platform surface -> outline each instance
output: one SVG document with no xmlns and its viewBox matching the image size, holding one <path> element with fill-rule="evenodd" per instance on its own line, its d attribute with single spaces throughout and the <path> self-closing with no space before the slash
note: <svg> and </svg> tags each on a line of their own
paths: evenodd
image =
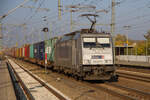
<svg viewBox="0 0 150 100">
<path fill-rule="evenodd" d="M 150 68 L 150 63 L 142 62 L 129 61 L 125 61 L 121 60 L 120 61 L 118 60 L 117 59 L 116 64 L 125 65 L 133 66 L 146 67 Z"/>
<path fill-rule="evenodd" d="M 5 61 L 0 61 L 0 100 L 16 100 L 16 97 L 12 82 L 10 77 L 8 69 Z"/>
<path fill-rule="evenodd" d="M 36 80 L 21 68 L 15 63 L 11 60 L 9 58 L 9 62 L 17 73 L 25 85 L 28 89 L 35 100 L 59 100 L 56 96 L 49 91 Z"/>
</svg>

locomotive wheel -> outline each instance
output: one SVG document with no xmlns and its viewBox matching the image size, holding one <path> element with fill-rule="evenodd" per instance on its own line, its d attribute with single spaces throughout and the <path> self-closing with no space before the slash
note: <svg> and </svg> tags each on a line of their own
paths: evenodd
<svg viewBox="0 0 150 100">
<path fill-rule="evenodd" d="M 82 81 L 83 81 L 83 77 L 79 77 L 79 80 Z"/>
<path fill-rule="evenodd" d="M 118 79 L 119 75 L 115 75 L 114 77 L 113 75 L 109 81 L 112 82 L 118 82 Z"/>
</svg>

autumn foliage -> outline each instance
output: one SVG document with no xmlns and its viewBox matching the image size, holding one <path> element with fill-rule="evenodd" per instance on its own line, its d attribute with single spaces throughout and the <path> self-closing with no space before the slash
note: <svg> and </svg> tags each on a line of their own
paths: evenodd
<svg viewBox="0 0 150 100">
<path fill-rule="evenodd" d="M 132 50 L 131 52 L 131 48 L 128 52 L 128 54 L 137 55 L 146 55 L 146 53 L 147 52 L 147 54 L 150 54 L 150 50 L 147 48 L 147 51 L 146 51 L 146 40 L 133 40 L 129 38 L 128 37 L 128 41 L 126 35 L 118 34 L 117 34 L 115 38 L 115 46 L 124 46 L 124 47 L 128 45 L 129 46 L 133 46 Z M 148 48 L 149 46 L 150 48 L 150 41 L 147 40 L 147 46 Z M 125 49 L 125 53 L 126 55 L 126 51 Z"/>
</svg>

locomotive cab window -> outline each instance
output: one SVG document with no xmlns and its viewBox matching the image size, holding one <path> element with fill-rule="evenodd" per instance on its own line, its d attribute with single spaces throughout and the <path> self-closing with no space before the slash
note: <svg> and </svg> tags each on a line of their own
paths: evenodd
<svg viewBox="0 0 150 100">
<path fill-rule="evenodd" d="M 97 40 L 98 44 L 99 44 L 103 47 L 110 47 L 110 38 L 97 38 Z"/>
<path fill-rule="evenodd" d="M 86 48 L 107 48 L 105 47 L 109 48 L 110 46 L 110 38 L 83 38 L 83 47 Z"/>
</svg>

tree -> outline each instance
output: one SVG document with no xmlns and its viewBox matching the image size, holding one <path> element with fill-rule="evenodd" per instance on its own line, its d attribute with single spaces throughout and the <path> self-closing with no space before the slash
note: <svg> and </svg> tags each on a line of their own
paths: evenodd
<svg viewBox="0 0 150 100">
<path fill-rule="evenodd" d="M 144 36 L 146 40 L 146 46 L 144 47 L 148 50 L 146 50 L 148 55 L 150 55 L 150 48 L 149 50 L 150 46 L 150 30 L 148 30 L 146 34 Z"/>
<path fill-rule="evenodd" d="M 123 45 L 127 44 L 127 37 L 125 35 L 117 34 L 115 38 L 115 45 L 118 46 L 125 46 Z M 128 45 L 132 45 L 133 44 L 133 40 L 129 39 L 128 40 Z"/>
<path fill-rule="evenodd" d="M 123 46 L 126 40 L 126 36 L 125 35 L 117 34 L 115 38 L 115 45 L 122 46 Z"/>
<path fill-rule="evenodd" d="M 139 41 L 136 46 L 135 48 L 137 48 L 137 54 L 140 55 L 145 55 L 146 50 L 145 45 L 145 41 L 143 40 L 144 41 Z"/>
</svg>

